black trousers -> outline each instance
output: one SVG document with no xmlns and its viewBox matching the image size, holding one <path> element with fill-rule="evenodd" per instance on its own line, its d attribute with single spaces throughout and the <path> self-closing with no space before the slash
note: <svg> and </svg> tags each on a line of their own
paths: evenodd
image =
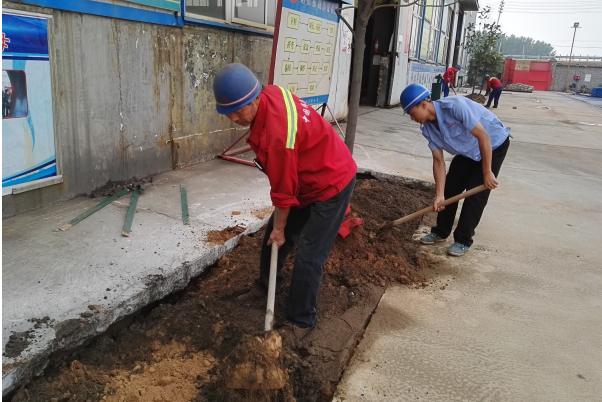
<svg viewBox="0 0 602 402">
<path fill-rule="evenodd" d="M 287 310 L 287 320 L 300 328 L 313 327 L 316 322 L 316 315 L 317 297 L 323 276 L 323 266 L 326 262 L 333 246 L 342 223 L 354 189 L 356 180 L 354 177 L 349 184 L 339 193 L 327 200 L 314 203 L 302 209 L 294 208 L 290 209 L 286 225 L 284 230 L 285 244 L 279 248 L 277 268 L 276 293 L 281 290 L 283 278 L 283 267 L 290 252 L 297 244 L 297 252 L 292 274 Z M 253 282 L 255 288 L 266 294 L 268 290 L 271 253 L 271 247 L 267 243 L 272 232 L 274 215 L 272 215 L 266 228 L 262 246 L 260 264 L 260 277 Z"/>
<path fill-rule="evenodd" d="M 484 183 L 482 169 L 482 163 L 457 154 L 452 160 L 446 178 L 444 193 L 445 199 L 455 196 Z M 479 223 L 488 200 L 491 190 L 485 190 L 465 199 L 454 235 L 454 241 L 471 247 L 476 228 Z M 437 225 L 432 228 L 432 232 L 446 239 L 451 233 L 457 209 L 458 203 L 447 205 L 437 216 Z M 492 152 L 491 170 L 497 178 L 511 141 L 508 139 Z"/>
<path fill-rule="evenodd" d="M 500 87 L 498 88 L 492 89 L 491 93 L 490 93 L 488 101 L 486 106 L 490 108 L 493 99 L 494 102 L 494 107 L 496 108 L 498 107 L 499 99 L 502 93 L 503 89 L 504 88 Z"/>
</svg>

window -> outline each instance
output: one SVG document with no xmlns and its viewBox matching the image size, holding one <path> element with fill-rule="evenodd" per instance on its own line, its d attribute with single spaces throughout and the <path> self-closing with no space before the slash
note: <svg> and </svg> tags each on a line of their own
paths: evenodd
<svg viewBox="0 0 602 402">
<path fill-rule="evenodd" d="M 226 20 L 226 11 L 225 7 L 224 0 L 186 0 L 186 13 L 196 14 L 200 16 L 204 16 L 222 20 Z"/>
<path fill-rule="evenodd" d="M 412 58 L 417 58 L 417 52 L 418 48 L 420 27 L 421 20 L 418 16 L 414 15 L 412 17 L 412 23 L 410 40 L 410 44 L 409 57 Z"/>
<path fill-rule="evenodd" d="M 432 19 L 433 15 L 434 8 L 430 6 L 434 5 L 433 4 L 433 0 L 427 0 L 422 4 L 426 3 L 426 7 L 424 7 L 425 12 L 424 15 L 424 19 L 427 21 L 432 22 L 433 18 Z"/>
<path fill-rule="evenodd" d="M 428 55 L 429 45 L 430 35 L 431 31 L 430 24 L 424 21 L 423 26 L 422 37 L 421 41 L 419 58 L 422 59 L 426 59 Z"/>
<path fill-rule="evenodd" d="M 441 29 L 441 33 L 437 55 L 437 63 L 443 64 L 447 64 L 447 58 L 449 43 L 449 38 L 451 34 L 451 18 L 453 15 L 453 10 L 451 7 L 447 7 L 444 9 L 442 9 L 443 16 L 442 17 Z"/>
<path fill-rule="evenodd" d="M 185 5 L 185 9 L 187 16 L 204 19 L 217 20 L 229 23 L 235 23 L 268 29 L 275 26 L 276 10 L 277 0 L 186 0 Z"/>
</svg>

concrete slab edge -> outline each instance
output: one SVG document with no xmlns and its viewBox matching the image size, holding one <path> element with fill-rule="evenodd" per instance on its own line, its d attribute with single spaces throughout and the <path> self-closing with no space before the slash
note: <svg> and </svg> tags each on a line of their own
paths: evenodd
<svg viewBox="0 0 602 402">
<path fill-rule="evenodd" d="M 48 328 L 44 337 L 46 341 L 39 351 L 26 359 L 16 362 L 15 366 L 2 375 L 2 393 L 3 397 L 10 393 L 19 387 L 27 384 L 36 377 L 42 374 L 48 363 L 51 356 L 57 352 L 72 350 L 89 340 L 105 332 L 110 325 L 152 303 L 165 297 L 170 294 L 187 286 L 191 279 L 203 273 L 205 269 L 213 264 L 237 246 L 242 235 L 248 235 L 258 231 L 268 222 L 269 217 L 253 223 L 241 234 L 229 240 L 225 244 L 214 247 L 193 261 L 185 261 L 170 272 L 159 272 L 148 276 L 126 290 L 129 296 L 110 309 L 100 306 L 95 310 L 95 314 L 87 319 L 82 319 L 78 314 L 90 311 L 74 312 L 73 318 L 59 322 L 54 327 Z"/>
<path fill-rule="evenodd" d="M 357 174 L 369 174 L 380 180 L 387 180 L 395 182 L 402 183 L 407 185 L 418 184 L 433 188 L 435 187 L 435 183 L 418 178 L 410 176 L 389 173 L 368 168 L 358 166 Z"/>
</svg>

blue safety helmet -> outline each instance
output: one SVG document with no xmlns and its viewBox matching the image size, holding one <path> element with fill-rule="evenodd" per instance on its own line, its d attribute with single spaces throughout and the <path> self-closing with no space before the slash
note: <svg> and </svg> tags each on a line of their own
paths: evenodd
<svg viewBox="0 0 602 402">
<path fill-rule="evenodd" d="M 490 78 L 490 75 L 487 74 L 483 77 L 486 79 Z"/>
<path fill-rule="evenodd" d="M 425 87 L 419 84 L 411 84 L 402 91 L 400 98 L 400 102 L 405 114 L 408 113 L 411 108 L 426 99 L 430 96 L 430 91 Z"/>
<path fill-rule="evenodd" d="M 260 82 L 249 68 L 239 63 L 233 63 L 225 66 L 218 72 L 214 79 L 213 86 L 213 90 L 216 101 L 216 108 L 218 113 L 223 114 L 228 114 L 233 112 L 250 103 L 259 96 L 263 85 Z"/>
<path fill-rule="evenodd" d="M 462 68 L 460 64 L 456 65 L 455 68 L 457 68 L 459 70 L 463 69 Z"/>
</svg>

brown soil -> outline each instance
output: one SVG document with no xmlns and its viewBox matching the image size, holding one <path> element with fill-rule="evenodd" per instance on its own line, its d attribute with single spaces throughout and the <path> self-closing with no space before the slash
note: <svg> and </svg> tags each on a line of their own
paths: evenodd
<svg viewBox="0 0 602 402">
<path fill-rule="evenodd" d="M 216 245 L 221 245 L 245 231 L 245 228 L 238 226 L 228 227 L 220 231 L 211 231 L 207 233 L 207 237 L 206 241 L 211 244 Z"/>
<path fill-rule="evenodd" d="M 30 344 L 30 340 L 34 337 L 30 334 L 34 331 L 30 330 L 29 331 L 19 332 L 14 332 L 9 336 L 9 340 L 5 346 L 5 350 L 3 356 L 11 358 L 18 357 Z"/>
<path fill-rule="evenodd" d="M 484 104 L 487 100 L 487 98 L 483 95 L 482 95 L 475 93 L 476 94 L 472 94 L 466 95 L 466 97 L 478 103 Z"/>
<path fill-rule="evenodd" d="M 430 189 L 421 187 L 411 188 L 398 184 L 373 180 L 359 180 L 351 204 L 352 214 L 348 217 L 361 217 L 365 224 L 355 228 L 347 239 L 338 238 L 324 270 L 324 277 L 318 300 L 318 323 L 306 338 L 295 344 L 285 340 L 278 356 L 264 355 L 263 367 L 270 369 L 269 362 L 275 362 L 273 380 L 277 382 L 284 373 L 284 389 L 274 390 L 259 387 L 251 391 L 227 388 L 227 380 L 232 377 L 232 368 L 249 360 L 249 356 L 239 345 L 252 344 L 261 349 L 265 348 L 262 330 L 265 316 L 265 299 L 244 304 L 236 301 L 236 296 L 248 291 L 257 273 L 262 231 L 253 236 L 243 236 L 239 245 L 201 278 L 193 280 L 187 288 L 142 311 L 129 321 L 99 337 L 83 349 L 53 360 L 43 375 L 15 394 L 12 401 L 132 401 L 313 401 L 330 400 L 338 382 L 387 284 L 394 282 L 423 286 L 428 273 L 420 270 L 430 264 L 417 253 L 418 246 L 410 239 L 420 221 L 415 221 L 390 230 L 377 239 L 374 233 L 380 225 L 427 206 L 433 194 Z M 294 254 L 285 265 L 285 283 L 283 291 L 276 298 L 275 315 L 277 324 L 286 318 L 286 301 Z"/>
</svg>

